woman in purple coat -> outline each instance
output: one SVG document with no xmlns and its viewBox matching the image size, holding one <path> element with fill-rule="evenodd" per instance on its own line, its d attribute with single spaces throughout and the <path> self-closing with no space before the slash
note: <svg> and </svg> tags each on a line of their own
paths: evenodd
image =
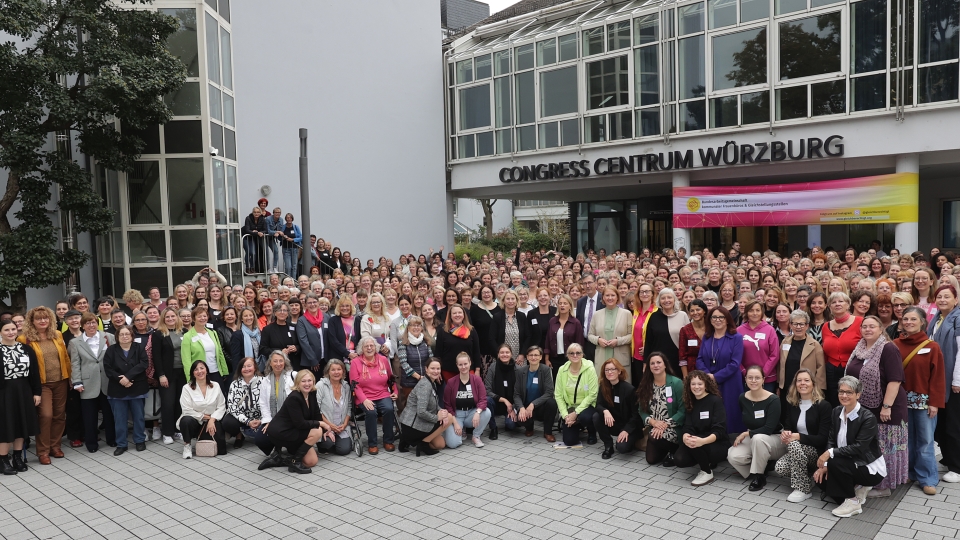
<svg viewBox="0 0 960 540">
<path fill-rule="evenodd" d="M 708 311 L 708 319 L 714 331 L 705 333 L 697 359 L 697 369 L 703 371 L 716 382 L 722 395 L 727 418 L 727 433 L 741 433 L 746 430 L 741 418 L 741 413 L 738 401 L 744 390 L 741 369 L 744 348 L 742 335 L 738 334 L 731 313 L 720 305 Z"/>
</svg>

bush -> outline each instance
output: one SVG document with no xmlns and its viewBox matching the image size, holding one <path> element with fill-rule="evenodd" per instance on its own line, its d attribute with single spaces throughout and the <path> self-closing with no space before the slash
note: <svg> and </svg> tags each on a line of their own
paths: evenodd
<svg viewBox="0 0 960 540">
<path fill-rule="evenodd" d="M 495 251 L 494 249 L 487 245 L 476 243 L 457 243 L 454 250 L 457 261 L 460 261 L 464 253 L 468 253 L 473 261 L 480 261 L 483 255 L 487 255 L 491 251 Z"/>
</svg>

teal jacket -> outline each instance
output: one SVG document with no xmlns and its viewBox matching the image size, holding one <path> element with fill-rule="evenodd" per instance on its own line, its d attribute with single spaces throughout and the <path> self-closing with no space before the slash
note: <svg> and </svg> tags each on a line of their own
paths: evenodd
<svg viewBox="0 0 960 540">
<path fill-rule="evenodd" d="M 556 380 L 554 393 L 560 417 L 567 415 L 568 407 L 574 407 L 576 414 L 580 413 L 588 407 L 595 406 L 599 389 L 598 378 L 593 363 L 589 360 L 583 358 L 580 373 L 576 378 L 569 374 L 569 370 L 571 363 L 567 362 L 559 369 Z M 567 382 L 571 379 L 576 380 L 578 377 L 580 381 L 575 393 L 573 388 L 567 389 Z M 576 402 L 573 401 L 576 392 Z"/>
<path fill-rule="evenodd" d="M 672 395 L 668 399 L 673 399 L 667 403 L 667 411 L 673 427 L 678 430 L 683 426 L 685 418 L 685 409 L 683 399 L 683 380 L 667 373 L 666 378 L 666 386 L 671 389 Z M 644 404 L 638 404 L 638 416 L 634 417 L 639 425 L 634 427 L 641 429 L 647 425 L 647 421 L 650 416 L 644 409 Z"/>
<path fill-rule="evenodd" d="M 188 381 L 190 380 L 190 368 L 197 360 L 205 360 L 205 352 L 203 347 L 199 340 L 200 338 L 195 328 L 191 328 L 183 337 L 181 347 L 181 358 L 185 374 Z M 207 334 L 213 340 L 215 347 L 218 370 L 221 375 L 225 377 L 229 374 L 229 369 L 224 356 L 222 347 L 219 341 L 218 333 L 212 330 L 208 329 Z"/>
</svg>

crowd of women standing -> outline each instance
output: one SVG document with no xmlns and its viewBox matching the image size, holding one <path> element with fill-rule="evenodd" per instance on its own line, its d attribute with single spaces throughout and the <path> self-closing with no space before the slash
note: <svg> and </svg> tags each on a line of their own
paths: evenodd
<svg viewBox="0 0 960 540">
<path fill-rule="evenodd" d="M 0 381 L 0 461 L 5 475 L 25 471 L 24 444 L 34 437 L 39 464 L 62 456 L 61 439 L 96 453 L 100 428 L 117 456 L 128 449 L 128 420 L 137 451 L 151 438 L 182 445 L 184 458 L 194 457 L 193 440 L 223 455 L 229 436 L 238 448 L 251 439 L 266 456 L 261 468 L 285 466 L 292 472 L 307 473 L 323 453 L 347 454 L 354 445 L 350 422 L 361 411 L 368 453 L 416 450 L 418 455 L 499 438 L 501 429 L 532 435 L 539 420 L 544 438 L 562 449 L 603 442 L 602 459 L 643 448 L 648 464 L 700 468 L 693 485 L 709 484 L 720 461 L 726 460 L 759 491 L 772 470 L 790 479 L 794 503 L 810 497 L 815 483 L 841 503 L 838 515 L 855 515 L 864 496 L 888 496 L 898 485 L 914 481 L 932 495 L 940 479 L 935 458 L 936 442 L 942 450 L 945 482 L 960 482 L 960 397 L 960 365 L 956 362 L 960 310 L 952 254 L 919 254 L 811 250 L 788 255 L 696 252 L 586 253 L 573 257 L 537 252 L 490 253 L 478 261 L 443 253 L 362 262 L 319 238 L 315 257 L 324 262 L 306 275 L 231 286 L 212 269 L 205 269 L 164 300 L 159 289 L 127 292 L 121 301 L 75 294 L 52 309 L 41 306 L 1 320 L 4 377 Z M 144 409 L 148 397 L 159 414 Z"/>
</svg>

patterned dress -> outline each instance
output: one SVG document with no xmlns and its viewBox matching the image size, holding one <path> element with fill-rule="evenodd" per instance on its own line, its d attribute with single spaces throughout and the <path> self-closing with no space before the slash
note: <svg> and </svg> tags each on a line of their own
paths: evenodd
<svg viewBox="0 0 960 540">
<path fill-rule="evenodd" d="M 0 345 L 0 357 L 3 363 L 3 376 L 0 380 L 0 442 L 10 443 L 19 438 L 34 436 L 39 433 L 39 425 L 33 397 L 41 395 L 41 387 L 37 361 L 32 349 L 19 343 L 12 346 Z"/>
</svg>

